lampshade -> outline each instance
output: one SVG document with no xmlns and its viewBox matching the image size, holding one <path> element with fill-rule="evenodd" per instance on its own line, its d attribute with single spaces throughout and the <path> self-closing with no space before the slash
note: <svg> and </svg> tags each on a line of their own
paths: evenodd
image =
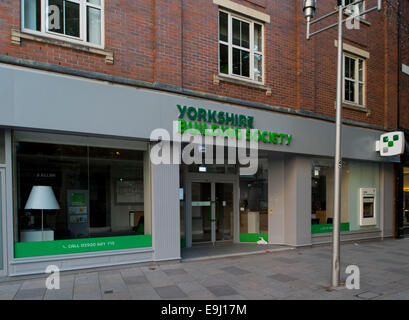
<svg viewBox="0 0 409 320">
<path fill-rule="evenodd" d="M 35 209 L 52 210 L 56 210 L 61 209 L 56 199 L 53 191 L 50 186 L 33 186 L 25 207 L 25 209 Z"/>
</svg>

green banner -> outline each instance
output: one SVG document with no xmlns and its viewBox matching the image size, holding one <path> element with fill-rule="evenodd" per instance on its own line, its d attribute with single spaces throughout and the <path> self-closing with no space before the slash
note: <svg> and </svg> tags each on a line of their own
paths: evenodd
<svg viewBox="0 0 409 320">
<path fill-rule="evenodd" d="M 268 234 L 266 233 L 241 233 L 240 236 L 240 242 L 256 242 L 260 240 L 261 240 L 262 237 L 267 243 L 268 241 Z"/>
<path fill-rule="evenodd" d="M 71 196 L 71 206 L 86 206 L 85 193 L 83 192 L 81 193 L 73 193 Z"/>
<path fill-rule="evenodd" d="M 93 238 L 77 239 L 63 240 L 47 241 L 35 242 L 25 242 L 15 243 L 14 254 L 15 252 L 15 258 L 20 258 L 55 255 L 69 254 L 115 250 L 139 248 L 148 247 L 152 247 L 152 235 L 138 235 L 136 236 L 125 236 L 115 237 Z"/>
<path fill-rule="evenodd" d="M 311 227 L 311 232 L 312 234 L 323 233 L 329 233 L 333 231 L 333 229 L 332 224 L 312 224 Z M 349 231 L 350 229 L 350 224 L 348 223 L 341 223 L 340 227 L 340 231 L 342 232 Z"/>
</svg>

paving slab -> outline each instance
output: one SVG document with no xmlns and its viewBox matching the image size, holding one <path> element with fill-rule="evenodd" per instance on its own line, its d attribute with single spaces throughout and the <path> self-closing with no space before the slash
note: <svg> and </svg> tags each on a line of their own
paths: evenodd
<svg viewBox="0 0 409 320">
<path fill-rule="evenodd" d="M 282 282 L 287 282 L 297 280 L 297 278 L 284 274 L 274 274 L 268 277 L 270 278 L 277 281 Z"/>
<path fill-rule="evenodd" d="M 174 285 L 173 286 L 169 286 L 159 287 L 154 288 L 155 290 L 161 298 L 166 299 L 181 299 L 186 297 L 187 296 L 178 286 Z"/>
<path fill-rule="evenodd" d="M 22 284 L 23 283 L 17 283 L 9 284 L 5 283 L 0 285 L 0 300 L 9 300 L 13 299 L 15 295 L 20 288 Z"/>
<path fill-rule="evenodd" d="M 217 286 L 212 286 L 206 287 L 207 289 L 208 290 L 217 297 L 229 296 L 236 295 L 237 293 L 237 291 L 231 287 L 227 285 L 221 285 Z"/>
<path fill-rule="evenodd" d="M 44 288 L 33 288 L 31 289 L 20 289 L 16 294 L 14 297 L 14 300 L 42 300 L 46 291 L 46 289 Z"/>
<path fill-rule="evenodd" d="M 180 275 L 185 275 L 187 274 L 186 270 L 185 270 L 181 268 L 176 268 L 178 269 L 171 269 L 163 270 L 164 273 L 169 276 Z"/>
<path fill-rule="evenodd" d="M 161 300 L 161 298 L 158 294 L 150 284 L 144 284 L 142 285 L 134 285 L 128 286 L 129 291 L 131 298 L 131 299 L 138 300 Z"/>
<path fill-rule="evenodd" d="M 233 266 L 228 266 L 230 267 L 225 267 L 220 270 L 224 270 L 222 271 L 235 275 L 239 275 L 248 274 L 251 272 L 247 270 L 246 270 Z"/>
</svg>

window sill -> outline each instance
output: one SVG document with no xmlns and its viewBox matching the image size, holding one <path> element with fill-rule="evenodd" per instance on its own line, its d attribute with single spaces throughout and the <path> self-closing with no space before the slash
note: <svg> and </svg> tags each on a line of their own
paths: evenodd
<svg viewBox="0 0 409 320">
<path fill-rule="evenodd" d="M 238 79 L 230 77 L 225 75 L 219 75 L 214 75 L 213 80 L 213 84 L 215 85 L 219 85 L 221 81 L 229 83 L 240 85 L 267 91 L 266 92 L 266 96 L 271 96 L 272 94 L 272 89 L 269 87 L 255 82 Z"/>
<path fill-rule="evenodd" d="M 68 41 L 61 40 L 41 35 L 36 35 L 24 32 L 15 29 L 11 29 L 11 42 L 14 44 L 19 46 L 21 43 L 21 39 L 23 39 L 45 43 L 80 51 L 96 54 L 98 55 L 105 56 L 105 64 L 114 64 L 114 56 L 112 51 L 107 50 L 85 45 L 72 43 Z"/>
<path fill-rule="evenodd" d="M 360 105 L 344 101 L 343 100 L 342 105 L 343 108 L 357 111 L 366 113 L 366 115 L 367 117 L 371 115 L 371 110 L 367 108 Z M 336 110 L 336 103 L 334 103 L 334 107 Z"/>
</svg>

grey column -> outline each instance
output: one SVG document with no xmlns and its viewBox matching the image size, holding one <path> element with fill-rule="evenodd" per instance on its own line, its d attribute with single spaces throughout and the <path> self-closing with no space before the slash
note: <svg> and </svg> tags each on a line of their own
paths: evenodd
<svg viewBox="0 0 409 320">
<path fill-rule="evenodd" d="M 151 174 L 152 224 L 152 237 L 155 261 L 180 259 L 181 255 L 180 250 L 180 213 L 179 190 L 179 165 L 155 165 L 151 164 Z"/>
<path fill-rule="evenodd" d="M 286 245 L 298 246 L 311 245 L 311 175 L 312 165 L 311 158 L 297 156 L 285 158 L 285 181 L 284 196 L 285 202 L 284 237 Z"/>
<path fill-rule="evenodd" d="M 380 210 L 378 211 L 380 214 L 380 227 L 382 231 L 382 237 L 393 237 L 394 229 L 394 217 L 395 213 L 394 206 L 394 187 L 395 181 L 393 164 L 383 163 L 380 167 L 380 188 L 379 192 L 380 196 Z"/>
<path fill-rule="evenodd" d="M 3 177 L 3 175 L 5 171 L 0 167 L 0 273 L 4 270 L 3 251 L 3 245 L 4 247 L 3 238 L 3 227 L 4 227 L 3 223 L 4 217 L 6 214 L 6 212 L 3 212 L 3 209 L 4 205 L 3 201 L 5 190 L 3 190 L 3 181 L 5 177 Z"/>
<path fill-rule="evenodd" d="M 284 185 L 285 181 L 284 176 L 285 172 L 284 161 L 284 156 L 279 154 L 269 154 L 268 177 L 268 217 L 269 235 L 268 239 L 270 244 L 285 244 L 284 233 L 285 209 L 284 205 L 285 195 Z"/>
</svg>

